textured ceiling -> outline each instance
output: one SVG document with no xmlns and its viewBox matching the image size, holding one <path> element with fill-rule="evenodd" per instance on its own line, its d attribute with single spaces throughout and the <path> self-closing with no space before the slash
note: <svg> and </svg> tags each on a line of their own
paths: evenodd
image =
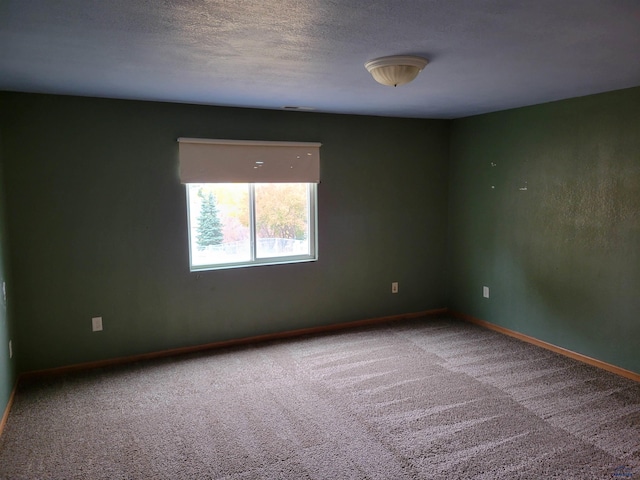
<svg viewBox="0 0 640 480">
<path fill-rule="evenodd" d="M 0 0 L 0 90 L 35 92 L 265 108 L 312 107 L 315 111 L 429 118 L 454 118 L 640 85 L 640 0 L 277 0 Z M 413 54 L 428 57 L 431 62 L 413 83 L 396 88 L 377 85 L 363 66 L 368 59 L 395 54 Z"/>
</svg>

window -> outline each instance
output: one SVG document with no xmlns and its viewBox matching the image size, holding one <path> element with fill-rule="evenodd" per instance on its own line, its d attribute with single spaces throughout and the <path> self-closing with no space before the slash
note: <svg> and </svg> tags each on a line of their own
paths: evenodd
<svg viewBox="0 0 640 480">
<path fill-rule="evenodd" d="M 316 260 L 316 185 L 312 183 L 204 183 L 206 184 L 187 184 L 187 196 L 189 229 L 190 269 L 194 270 L 308 261 Z"/>
<path fill-rule="evenodd" d="M 237 141 L 180 138 L 180 179 L 186 185 L 188 213 L 190 264 L 191 271 L 259 265 L 312 261 L 317 259 L 316 235 L 317 197 L 317 184 L 319 180 L 319 143 L 309 143 Z"/>
</svg>

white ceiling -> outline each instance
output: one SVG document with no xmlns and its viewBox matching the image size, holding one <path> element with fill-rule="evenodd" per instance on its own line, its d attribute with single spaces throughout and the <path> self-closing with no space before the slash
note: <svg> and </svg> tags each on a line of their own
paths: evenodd
<svg viewBox="0 0 640 480">
<path fill-rule="evenodd" d="M 640 0 L 161 0 L 0 0 L 0 90 L 280 109 L 285 106 L 309 107 L 321 112 L 329 112 L 431 118 L 454 118 L 640 85 Z M 426 56 L 431 62 L 413 83 L 396 88 L 377 85 L 363 66 L 366 60 L 395 53 Z"/>
</svg>

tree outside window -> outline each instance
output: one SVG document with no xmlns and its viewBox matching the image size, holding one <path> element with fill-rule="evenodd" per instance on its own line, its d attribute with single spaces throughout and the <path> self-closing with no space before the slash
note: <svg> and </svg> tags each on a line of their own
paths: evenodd
<svg viewBox="0 0 640 480">
<path fill-rule="evenodd" d="M 283 263 L 316 260 L 315 247 L 315 184 L 299 183 L 273 183 L 269 184 L 187 184 L 190 230 L 191 270 L 262 264 Z"/>
</svg>

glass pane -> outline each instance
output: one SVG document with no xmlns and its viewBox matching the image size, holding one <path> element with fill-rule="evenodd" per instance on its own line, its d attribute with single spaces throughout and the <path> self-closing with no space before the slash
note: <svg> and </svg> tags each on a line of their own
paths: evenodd
<svg viewBox="0 0 640 480">
<path fill-rule="evenodd" d="M 192 266 L 199 266 L 251 261 L 249 214 L 249 184 L 188 184 L 188 190 L 191 258 Z"/>
<path fill-rule="evenodd" d="M 277 183 L 273 184 L 255 184 L 256 254 L 258 258 L 265 258 L 300 255 L 310 255 L 310 249 L 309 192 L 307 183 Z"/>
</svg>

